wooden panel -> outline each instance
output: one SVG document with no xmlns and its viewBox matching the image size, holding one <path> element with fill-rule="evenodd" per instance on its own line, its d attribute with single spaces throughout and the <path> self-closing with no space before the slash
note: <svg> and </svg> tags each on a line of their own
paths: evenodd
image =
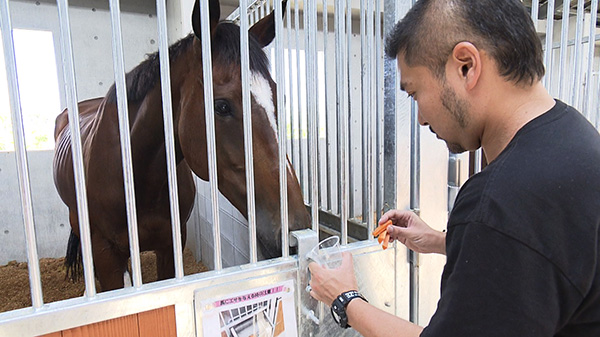
<svg viewBox="0 0 600 337">
<path fill-rule="evenodd" d="M 140 337 L 167 337 L 176 336 L 176 328 L 175 309 L 173 305 L 168 307 L 160 308 L 155 310 L 139 313 L 138 317 Z"/>
<path fill-rule="evenodd" d="M 39 336 L 40 337 L 62 337 L 62 333 L 63 332 L 60 331 L 52 333 Z"/>
<path fill-rule="evenodd" d="M 139 336 L 137 315 L 130 315 L 85 326 L 75 328 L 63 331 L 62 337 L 128 337 Z"/>
</svg>

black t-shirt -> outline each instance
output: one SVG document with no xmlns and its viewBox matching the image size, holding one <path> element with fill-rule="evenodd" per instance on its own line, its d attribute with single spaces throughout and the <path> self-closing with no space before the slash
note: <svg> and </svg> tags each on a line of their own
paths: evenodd
<svg viewBox="0 0 600 337">
<path fill-rule="evenodd" d="M 459 193 L 448 221 L 447 246 L 447 262 L 442 276 L 441 295 L 437 310 L 421 336 L 467 337 L 471 336 L 500 337 L 583 336 L 600 337 L 600 136 L 578 111 L 557 100 L 555 107 L 527 124 L 519 131 L 500 155 L 481 172 L 468 180 Z"/>
</svg>

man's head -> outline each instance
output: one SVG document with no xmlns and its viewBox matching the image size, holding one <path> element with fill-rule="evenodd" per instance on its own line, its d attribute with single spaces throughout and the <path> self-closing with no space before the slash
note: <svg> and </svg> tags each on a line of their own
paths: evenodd
<svg viewBox="0 0 600 337">
<path fill-rule="evenodd" d="M 486 113 L 493 104 L 490 99 L 499 93 L 501 87 L 517 87 L 525 89 L 539 82 L 544 74 L 544 70 L 541 44 L 528 13 L 519 0 L 419 0 L 388 36 L 386 44 L 386 55 L 398 59 L 401 76 L 401 88 L 417 101 L 419 108 L 419 122 L 423 125 L 429 125 L 431 130 L 447 143 L 450 150 L 457 153 L 478 148 L 481 144 L 483 132 L 491 117 Z"/>
<path fill-rule="evenodd" d="M 419 0 L 388 36 L 386 43 L 386 54 L 393 59 L 403 53 L 408 66 L 422 65 L 431 70 L 434 75 L 440 79 L 444 78 L 445 65 L 452 50 L 459 42 L 465 41 L 470 42 L 481 50 L 485 50 L 496 63 L 500 74 L 510 81 L 530 85 L 541 79 L 544 74 L 542 46 L 531 20 L 523 4 L 518 0 Z"/>
</svg>

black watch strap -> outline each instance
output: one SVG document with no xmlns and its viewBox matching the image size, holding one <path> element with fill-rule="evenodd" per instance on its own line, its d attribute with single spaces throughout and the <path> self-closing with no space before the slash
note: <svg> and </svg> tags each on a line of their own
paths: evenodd
<svg viewBox="0 0 600 337">
<path fill-rule="evenodd" d="M 347 315 L 346 310 L 347 305 L 354 299 L 359 298 L 367 302 L 366 298 L 356 290 L 351 290 L 353 291 L 348 291 L 341 294 L 334 300 L 331 306 L 331 312 L 334 319 L 342 328 L 347 328 L 351 326 L 348 323 L 348 319 Z"/>
</svg>

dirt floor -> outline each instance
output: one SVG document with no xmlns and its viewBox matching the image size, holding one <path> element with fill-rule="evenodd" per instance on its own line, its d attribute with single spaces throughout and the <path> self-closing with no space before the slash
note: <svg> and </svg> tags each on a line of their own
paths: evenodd
<svg viewBox="0 0 600 337">
<path fill-rule="evenodd" d="M 27 263 L 18 263 L 13 261 L 4 266 L 0 266 L 0 312 L 3 312 L 31 306 L 29 280 Z M 66 280 L 66 270 L 63 264 L 64 258 L 54 259 L 44 258 L 40 260 L 40 270 L 41 274 L 44 303 L 48 303 L 74 297 L 82 296 L 85 288 L 83 279 L 76 283 Z M 142 274 L 143 283 L 151 282 L 156 280 L 156 258 L 153 252 L 141 252 Z M 208 269 L 201 263 L 196 263 L 191 251 L 186 248 L 183 258 L 185 275 L 189 275 L 205 271 Z"/>
</svg>

